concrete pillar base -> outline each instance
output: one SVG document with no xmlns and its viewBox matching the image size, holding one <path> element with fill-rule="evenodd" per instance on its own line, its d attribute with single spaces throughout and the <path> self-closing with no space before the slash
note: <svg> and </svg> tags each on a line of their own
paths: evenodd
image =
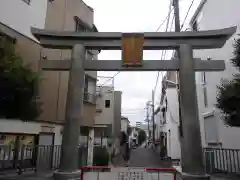
<svg viewBox="0 0 240 180">
<path fill-rule="evenodd" d="M 211 179 L 210 175 L 207 174 L 203 175 L 199 175 L 184 173 L 182 171 L 181 175 L 181 179 L 184 180 L 210 180 Z"/>
<path fill-rule="evenodd" d="M 54 180 L 80 180 L 81 178 L 81 172 L 80 170 L 76 170 L 78 171 L 68 172 L 55 171 L 53 175 Z"/>
</svg>

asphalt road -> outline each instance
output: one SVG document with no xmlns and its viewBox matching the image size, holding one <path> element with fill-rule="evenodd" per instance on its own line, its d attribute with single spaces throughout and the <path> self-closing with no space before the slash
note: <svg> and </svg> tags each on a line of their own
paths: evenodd
<svg viewBox="0 0 240 180">
<path fill-rule="evenodd" d="M 167 167 L 171 167 L 171 161 L 161 160 L 159 155 L 157 153 L 153 152 L 153 150 L 149 148 L 139 147 L 141 148 L 133 149 L 132 148 L 131 154 L 129 167 L 151 167 L 158 168 Z"/>
</svg>

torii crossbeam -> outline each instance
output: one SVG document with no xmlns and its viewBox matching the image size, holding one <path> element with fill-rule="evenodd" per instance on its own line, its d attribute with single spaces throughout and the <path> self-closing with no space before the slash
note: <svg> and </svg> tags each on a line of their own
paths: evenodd
<svg viewBox="0 0 240 180">
<path fill-rule="evenodd" d="M 225 29 L 195 32 L 155 32 L 137 33 L 99 32 L 60 32 L 43 30 L 32 28 L 33 35 L 39 40 L 41 45 L 46 48 L 59 49 L 73 49 L 71 60 L 49 60 L 41 61 L 41 67 L 45 70 L 69 70 L 70 72 L 66 111 L 66 121 L 63 136 L 60 167 L 59 172 L 55 173 L 57 179 L 76 179 L 79 177 L 78 164 L 78 152 L 77 147 L 79 140 L 80 131 L 79 129 L 81 117 L 78 113 L 82 111 L 83 101 L 84 75 L 84 70 L 97 71 L 158 71 L 162 70 L 167 71 L 179 71 L 179 79 L 181 104 L 182 126 L 184 137 L 181 141 L 183 179 L 207 179 L 210 177 L 205 174 L 205 170 L 203 162 L 200 129 L 199 122 L 197 101 L 195 79 L 195 71 L 223 71 L 225 67 L 223 60 L 219 60 L 203 61 L 199 59 L 193 59 L 193 49 L 204 49 L 221 48 L 225 43 L 227 39 L 235 33 L 237 27 L 233 27 Z M 180 60 L 142 61 L 142 50 L 164 50 L 167 49 L 179 49 Z M 86 49 L 95 50 L 123 50 L 123 61 L 107 60 L 85 60 Z"/>
</svg>

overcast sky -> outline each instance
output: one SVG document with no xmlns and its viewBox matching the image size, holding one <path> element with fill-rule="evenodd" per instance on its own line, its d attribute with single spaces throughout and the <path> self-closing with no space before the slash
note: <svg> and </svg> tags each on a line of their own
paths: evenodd
<svg viewBox="0 0 240 180">
<path fill-rule="evenodd" d="M 170 0 L 83 0 L 86 3 L 94 9 L 94 22 L 100 32 L 155 32 L 168 13 Z M 147 101 L 151 99 L 151 92 L 155 85 L 156 84 L 157 72 L 120 72 L 114 79 L 114 86 L 116 90 L 122 91 L 122 115 L 128 117 L 133 126 L 138 121 L 144 121 L 146 112 L 144 109 Z M 121 60 L 121 51 L 102 51 L 99 56 L 99 59 L 110 60 Z M 193 0 L 180 0 L 180 18 L 182 23 L 190 5 Z M 156 60 L 161 59 L 161 51 L 144 51 L 144 60 Z M 157 106 L 159 102 L 161 86 L 161 79 L 164 72 L 160 74 L 159 82 L 156 90 L 155 99 L 155 105 Z M 200 1 L 201 0 L 195 0 L 188 17 L 183 30 L 188 26 L 188 23 L 192 16 Z M 113 76 L 118 72 L 99 72 L 98 76 Z M 99 84 L 106 83 L 106 85 L 110 85 L 112 81 L 105 82 L 109 79 L 103 78 L 99 78 Z M 165 59 L 170 59 L 172 52 L 168 51 Z M 165 31 L 167 22 L 158 30 L 161 31 Z M 170 29 L 173 15 L 170 16 L 169 31 Z M 174 23 L 171 30 L 174 31 Z"/>
</svg>

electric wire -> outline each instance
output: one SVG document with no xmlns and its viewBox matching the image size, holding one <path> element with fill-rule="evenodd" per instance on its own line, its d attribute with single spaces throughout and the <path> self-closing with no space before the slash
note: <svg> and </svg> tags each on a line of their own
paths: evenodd
<svg viewBox="0 0 240 180">
<path fill-rule="evenodd" d="M 192 0 L 192 1 L 189 7 L 184 19 L 180 29 L 181 31 L 184 26 L 190 11 L 192 7 L 195 0 Z M 169 108 L 168 108 L 169 110 L 169 112 L 171 119 L 173 122 L 179 124 L 177 123 L 179 122 L 175 121 Z M 158 72 L 156 84 L 154 90 L 155 92 L 156 89 L 159 77 L 159 73 Z M 175 51 L 173 51 L 172 56 L 173 57 L 175 53 Z M 168 101 L 166 101 L 166 105 L 169 107 L 168 105 Z M 161 73 L 163 79 L 163 74 L 161 71 Z M 174 20 L 174 17 L 173 18 Z M 167 100 L 167 97 L 166 98 Z"/>
<path fill-rule="evenodd" d="M 170 8 L 170 12 L 168 14 L 159 26 L 156 31 L 157 32 L 164 24 L 166 20 L 168 20 L 171 14 L 171 13 L 174 9 L 173 7 L 171 10 Z M 105 82 L 99 86 L 101 88 L 108 82 L 117 76 L 121 71 L 118 71 L 115 75 L 111 77 L 107 80 L 105 81 L 107 82 Z"/>
<path fill-rule="evenodd" d="M 192 7 L 195 0 L 192 0 L 192 1 L 185 16 L 184 20 L 181 26 L 180 30 L 182 30 L 182 28 L 183 28 L 187 18 Z"/>
<path fill-rule="evenodd" d="M 106 83 L 110 81 L 117 76 L 120 72 L 119 70 L 118 72 L 111 77 L 108 77 L 110 78 L 103 83 L 104 84 L 99 85 L 100 88 L 102 88 Z"/>
<path fill-rule="evenodd" d="M 176 7 L 172 8 L 171 7 L 171 2 L 170 2 L 168 15 L 167 16 L 164 20 L 160 25 L 156 31 L 156 32 L 162 27 L 166 20 L 167 20 L 166 28 L 165 32 L 167 32 L 169 24 L 170 17 L 172 12 L 175 8 Z M 156 81 L 154 88 L 154 93 L 155 93 L 158 83 L 158 82 L 160 71 L 158 71 Z M 161 59 L 160 60 L 164 59 L 163 58 L 164 51 L 162 51 L 161 55 Z"/>
</svg>

